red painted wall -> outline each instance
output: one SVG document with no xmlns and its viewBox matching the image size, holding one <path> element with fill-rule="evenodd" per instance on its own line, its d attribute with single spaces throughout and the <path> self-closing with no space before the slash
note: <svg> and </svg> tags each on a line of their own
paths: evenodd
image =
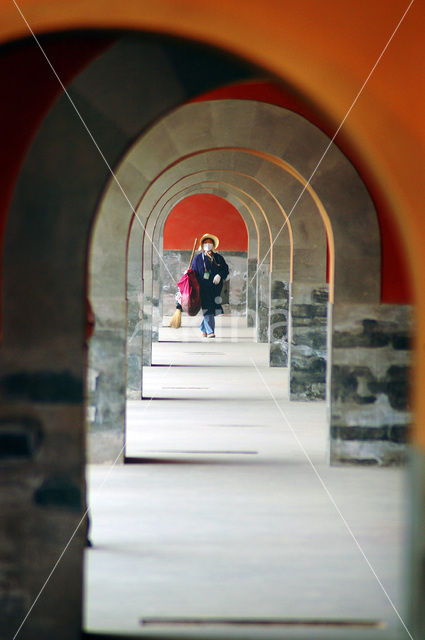
<svg viewBox="0 0 425 640">
<path fill-rule="evenodd" d="M 35 43 L 30 39 L 3 48 L 0 55 L 0 76 L 3 96 L 0 102 L 0 120 L 1 134 L 0 157 L 0 174 L 2 178 L 2 188 L 0 192 L 0 240 L 2 239 L 5 217 L 18 173 L 30 143 L 44 117 L 62 90 L 41 52 Z M 66 85 L 93 59 L 99 55 L 112 44 L 113 38 L 106 36 L 87 34 L 64 34 L 42 39 L 43 47 L 62 81 Z"/>
<path fill-rule="evenodd" d="M 345 137 L 343 128 L 335 141 L 339 147 L 356 167 L 368 189 L 376 207 L 381 233 L 382 267 L 381 290 L 381 302 L 388 303 L 411 304 L 413 299 L 408 273 L 407 264 L 394 222 L 385 197 L 380 191 L 368 169 L 361 161 L 350 143 Z M 307 103 L 289 87 L 277 82 L 259 80 L 254 82 L 245 82 L 240 84 L 226 86 L 199 96 L 194 102 L 198 101 L 220 99 L 244 99 L 260 101 L 284 107 L 294 111 L 305 117 L 321 129 L 332 139 L 335 132 L 331 127 L 324 114 L 319 113 L 317 109 Z"/>
<path fill-rule="evenodd" d="M 248 236 L 245 222 L 235 207 L 223 198 L 212 194 L 195 194 L 188 197 L 178 203 L 172 210 L 168 217 L 164 226 L 164 249 L 192 250 L 195 238 L 199 238 L 206 233 L 212 233 L 219 238 L 219 251 L 248 251 Z"/>
<path fill-rule="evenodd" d="M 2 248 L 7 214 L 17 177 L 30 143 L 48 110 L 62 91 L 61 87 L 36 44 L 29 39 L 22 42 L 3 47 L 0 53 L 0 83 L 2 94 L 0 101 L 0 129 L 1 133 L 0 156 L 0 171 L 2 188 L 0 190 L 0 246 Z M 88 33 L 83 35 L 65 34 L 41 39 L 43 47 L 62 81 L 65 85 L 94 58 L 111 45 L 113 41 L 109 36 L 101 36 Z"/>
</svg>

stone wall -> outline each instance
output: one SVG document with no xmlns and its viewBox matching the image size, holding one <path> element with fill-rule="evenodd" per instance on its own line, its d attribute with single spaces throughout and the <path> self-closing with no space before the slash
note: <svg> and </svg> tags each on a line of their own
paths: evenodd
<svg viewBox="0 0 425 640">
<path fill-rule="evenodd" d="M 288 317 L 289 295 L 289 283 L 281 280 L 274 279 L 274 274 L 272 274 L 271 295 L 270 328 L 270 366 L 275 367 L 283 367 L 287 366 L 288 358 Z"/>
<path fill-rule="evenodd" d="M 269 341 L 270 317 L 271 291 L 270 286 L 271 280 L 270 265 L 265 263 L 258 265 L 257 274 L 257 301 L 256 324 L 256 334 L 257 342 L 268 343 Z"/>
<path fill-rule="evenodd" d="M 161 292 L 162 288 L 161 274 L 160 263 L 154 261 L 153 267 L 152 280 L 152 319 L 151 338 L 152 342 L 157 342 L 159 339 L 159 327 L 162 321 L 163 305 L 162 296 Z M 162 251 L 160 255 L 162 256 Z"/>
<path fill-rule="evenodd" d="M 291 285 L 290 318 L 289 376 L 290 394 L 290 400 L 320 400 L 326 398 L 327 322 L 327 312 L 328 290 L 327 285 L 314 285 L 310 283 L 295 283 Z"/>
<path fill-rule="evenodd" d="M 121 300 L 109 299 L 105 301 L 92 297 L 92 303 L 95 314 L 95 330 L 90 342 L 90 347 L 88 356 L 87 387 L 87 420 L 88 424 L 87 445 L 87 458 L 90 463 L 112 463 L 122 448 L 123 440 L 123 425 L 125 425 L 126 351 L 126 338 L 120 317 L 126 314 L 123 308 L 126 304 Z M 116 309 L 118 318 L 114 319 L 111 313 L 111 306 Z"/>
<path fill-rule="evenodd" d="M 332 463 L 351 462 L 386 465 L 404 462 L 406 454 L 406 443 L 410 419 L 409 398 L 411 308 L 403 305 L 367 305 L 339 304 L 333 308 L 333 333 L 332 360 L 330 368 L 331 457 Z"/>
<path fill-rule="evenodd" d="M 129 299 L 128 304 L 128 322 L 127 345 L 127 398 L 136 400 L 141 398 L 142 377 L 142 360 L 143 338 L 143 318 L 141 310 L 142 308 L 141 302 L 142 294 L 136 298 Z"/>
<path fill-rule="evenodd" d="M 247 326 L 252 327 L 256 326 L 257 288 L 257 260 L 252 258 L 248 258 L 247 277 L 247 291 L 246 298 Z"/>
<path fill-rule="evenodd" d="M 142 231 L 140 226 L 136 225 L 132 230 L 128 248 L 127 277 L 127 392 L 127 399 L 141 399 L 142 377 L 143 337 L 144 322 L 143 315 L 143 290 L 141 276 L 141 255 Z"/>
</svg>

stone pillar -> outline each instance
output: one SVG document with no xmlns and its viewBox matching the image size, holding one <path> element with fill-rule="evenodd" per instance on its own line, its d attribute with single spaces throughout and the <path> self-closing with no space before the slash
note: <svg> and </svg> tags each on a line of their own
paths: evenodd
<svg viewBox="0 0 425 640">
<path fill-rule="evenodd" d="M 257 304 L 257 258 L 248 258 L 247 265 L 247 298 L 246 302 L 247 326 L 252 327 L 256 326 Z"/>
<path fill-rule="evenodd" d="M 154 306 L 155 302 L 154 297 L 154 280 L 159 276 L 158 269 L 153 268 L 157 257 L 157 251 L 153 236 L 153 220 L 151 215 L 145 224 L 145 232 L 143 236 L 143 257 L 142 261 L 143 295 L 143 366 L 151 366 L 152 362 L 152 342 L 153 320 Z M 146 209 L 142 204 L 139 208 L 143 219 L 147 214 Z"/>
<path fill-rule="evenodd" d="M 0 615 L 0 638 L 13 638 L 42 586 L 84 514 L 84 463 L 81 448 L 83 440 L 81 431 L 74 426 L 85 424 L 82 402 L 82 378 L 78 382 L 78 400 L 71 400 L 77 388 L 71 374 L 61 374 L 51 369 L 35 372 L 23 368 L 16 376 L 16 381 L 9 373 L 6 379 L 1 375 L 2 393 L 2 414 L 0 418 L 0 434 L 1 466 L 0 470 L 2 527 L 0 533 L 1 562 Z M 83 556 L 85 540 L 85 522 L 83 522 L 34 609 L 17 636 L 29 640 L 62 638 L 66 640 L 76 640 L 81 635 L 82 615 Z"/>
<path fill-rule="evenodd" d="M 331 463 L 345 462 L 386 465 L 404 462 L 406 458 L 406 442 L 410 415 L 408 403 L 408 386 L 410 355 L 409 344 L 411 329 L 411 308 L 403 305 L 338 303 L 333 306 L 333 318 L 332 359 L 330 375 Z"/>
<path fill-rule="evenodd" d="M 271 277 L 269 264 L 264 263 L 258 267 L 257 276 L 257 316 L 256 320 L 257 334 L 257 342 L 268 343 L 269 339 L 270 313 L 270 285 Z"/>
<path fill-rule="evenodd" d="M 222 298 L 224 302 L 225 298 L 225 288 L 227 288 L 228 294 L 228 310 L 232 316 L 244 316 L 246 312 L 247 300 L 247 286 L 246 277 L 247 253 L 242 251 L 223 251 L 222 254 L 228 265 L 229 269 L 229 277 L 224 283 Z"/>
<path fill-rule="evenodd" d="M 143 275 L 143 327 L 142 331 L 143 339 L 142 362 L 143 366 L 151 366 L 152 362 L 152 282 L 152 271 L 146 270 Z"/>
<path fill-rule="evenodd" d="M 133 292 L 129 292 L 127 304 L 128 314 L 127 355 L 127 398 L 136 400 L 141 398 L 142 378 L 142 360 L 143 338 L 142 332 L 143 328 L 142 311 L 142 294 L 139 290 Z"/>
<path fill-rule="evenodd" d="M 157 309 L 158 317 L 158 326 L 157 324 L 158 332 L 158 341 L 159 339 L 159 330 L 162 325 L 164 313 L 163 286 L 163 273 L 160 264 L 159 266 L 160 271 L 159 280 L 158 305 L 158 311 Z"/>
<path fill-rule="evenodd" d="M 158 342 L 159 338 L 160 312 L 159 310 L 161 293 L 161 280 L 160 259 L 158 256 L 157 260 L 154 260 L 152 278 L 153 278 L 152 289 L 152 321 L 151 342 Z"/>
<path fill-rule="evenodd" d="M 127 399 L 141 399 L 142 379 L 143 322 L 143 306 L 141 260 L 141 239 L 142 235 L 140 225 L 132 227 L 128 249 L 127 266 Z"/>
<path fill-rule="evenodd" d="M 161 288 L 158 294 L 165 315 L 172 315 L 175 311 L 176 306 L 175 295 L 178 290 L 177 283 L 187 268 L 191 255 L 191 251 L 187 250 L 180 251 L 176 250 L 165 250 L 163 253 L 163 263 L 160 264 L 160 276 Z"/>
<path fill-rule="evenodd" d="M 291 400 L 320 400 L 325 399 L 326 391 L 327 325 L 327 311 L 328 289 L 327 285 L 308 283 L 293 283 L 290 288 L 291 297 L 289 319 L 290 326 L 289 367 L 289 394 Z"/>
<path fill-rule="evenodd" d="M 106 299 L 92 298 L 92 303 L 95 310 L 95 330 L 90 342 L 88 361 L 88 418 L 87 455 L 89 463 L 112 463 L 123 446 L 123 425 L 125 429 L 126 377 L 126 333 L 123 319 L 126 315 L 126 303 L 121 298 L 115 299 L 109 297 Z"/>
<path fill-rule="evenodd" d="M 286 367 L 288 362 L 288 316 L 289 294 L 289 283 L 275 278 L 276 274 L 272 273 L 271 294 L 270 327 L 270 367 Z"/>
<path fill-rule="evenodd" d="M 409 461 L 408 512 L 409 527 L 408 532 L 409 548 L 409 554 L 407 558 L 407 580 L 406 589 L 407 595 L 406 599 L 407 609 L 407 625 L 413 637 L 419 639 L 425 638 L 425 538 L 424 534 L 425 528 L 425 451 L 412 446 L 409 452 Z"/>
</svg>

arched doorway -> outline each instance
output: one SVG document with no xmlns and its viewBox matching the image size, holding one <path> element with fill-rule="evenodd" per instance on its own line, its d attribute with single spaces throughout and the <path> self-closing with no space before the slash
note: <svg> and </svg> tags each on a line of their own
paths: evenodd
<svg viewBox="0 0 425 640">
<path fill-rule="evenodd" d="M 394 189 L 396 189 L 395 186 Z"/>
</svg>

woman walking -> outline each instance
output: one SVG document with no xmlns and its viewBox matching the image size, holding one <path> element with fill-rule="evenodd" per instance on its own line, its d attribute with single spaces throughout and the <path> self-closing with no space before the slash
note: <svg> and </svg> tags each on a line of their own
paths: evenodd
<svg viewBox="0 0 425 640">
<path fill-rule="evenodd" d="M 199 250 L 201 251 L 194 259 L 192 263 L 192 268 L 195 272 L 200 288 L 200 292 L 202 304 L 202 310 L 204 317 L 200 327 L 203 337 L 215 338 L 215 316 L 223 313 L 221 293 L 224 281 L 230 272 L 227 264 L 222 256 L 214 251 L 218 248 L 219 241 L 218 237 L 212 234 L 204 234 L 201 238 Z"/>
</svg>

